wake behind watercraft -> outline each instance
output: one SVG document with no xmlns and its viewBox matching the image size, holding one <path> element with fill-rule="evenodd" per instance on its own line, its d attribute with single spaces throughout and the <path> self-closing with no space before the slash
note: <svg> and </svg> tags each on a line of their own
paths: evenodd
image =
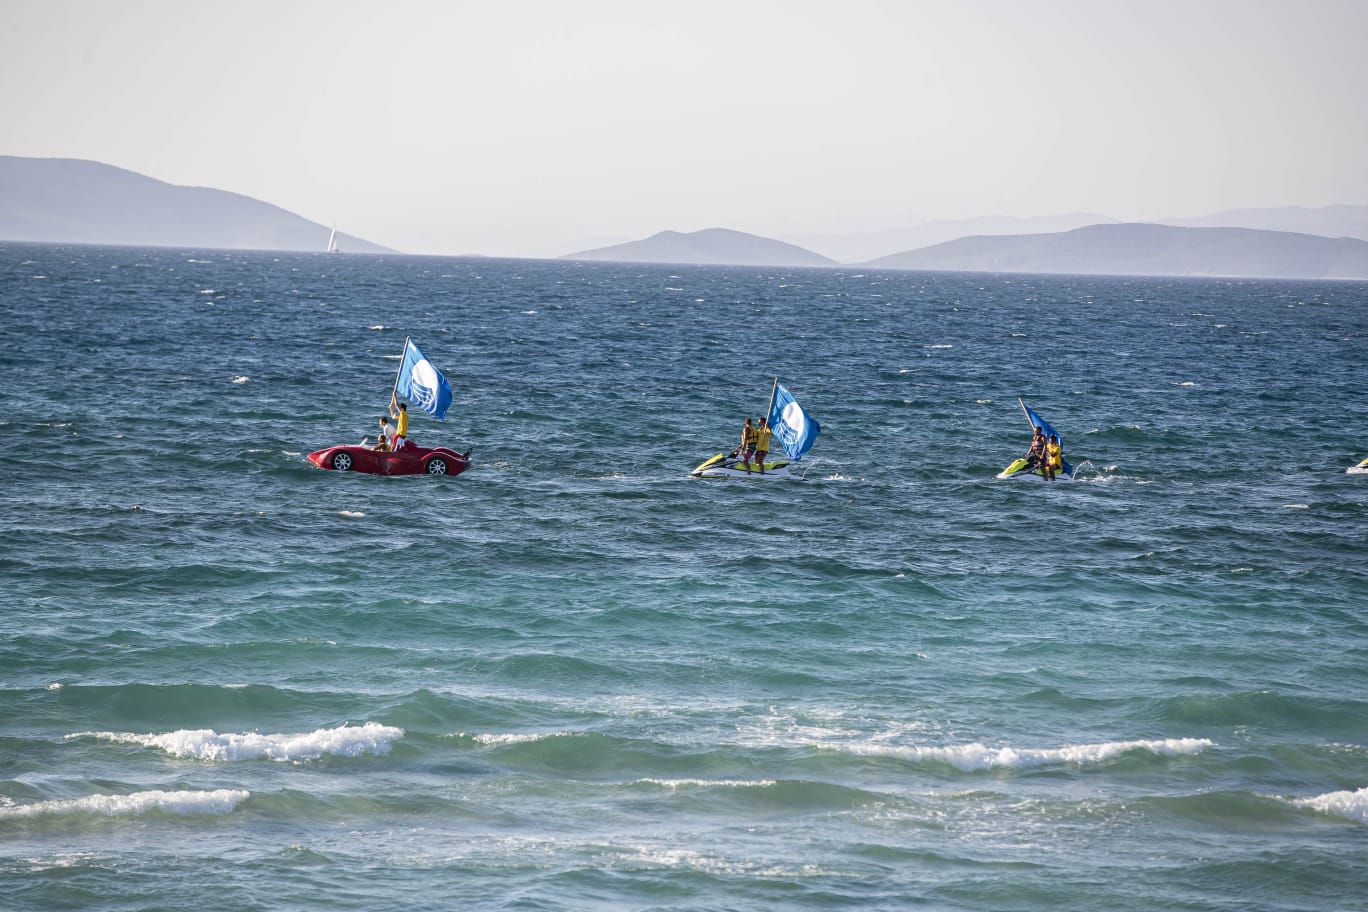
<svg viewBox="0 0 1368 912">
<path fill-rule="evenodd" d="M 1034 453 L 1030 453 L 1015 460 L 995 477 L 999 479 L 1013 479 L 1037 481 L 1049 481 L 1044 466 L 1044 457 Z M 1051 437 L 1060 448 L 1059 466 L 1055 468 L 1053 480 L 1073 481 L 1074 477 L 1074 466 L 1062 457 L 1062 438 L 1054 428 L 1029 407 L 1019 398 L 1019 402 L 1034 430 L 1038 429 L 1048 441 Z"/>
</svg>

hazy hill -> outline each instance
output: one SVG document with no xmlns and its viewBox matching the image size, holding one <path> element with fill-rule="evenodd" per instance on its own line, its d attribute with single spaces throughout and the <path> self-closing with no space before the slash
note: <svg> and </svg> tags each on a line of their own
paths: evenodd
<svg viewBox="0 0 1368 912">
<path fill-rule="evenodd" d="M 678 264 L 783 266 L 811 266 L 836 265 L 835 261 L 793 244 L 728 229 L 714 228 L 690 233 L 663 231 L 646 239 L 569 254 L 565 258 L 569 259 Z"/>
<path fill-rule="evenodd" d="M 238 194 L 214 189 L 173 185 L 127 170 L 92 161 L 0 156 L 0 238 L 20 241 L 215 248 L 324 251 L 331 229 L 278 207 Z M 338 245 L 342 252 L 388 253 L 387 248 L 339 232 Z"/>
<path fill-rule="evenodd" d="M 875 267 L 930 270 L 1126 275 L 1235 276 L 1270 278 L 1345 278 L 1368 279 L 1368 241 L 1239 228 L 1190 228 L 1151 224 L 1128 223 L 1089 226 L 1066 232 L 1017 236 L 983 236 L 969 237 L 874 260 L 864 265 Z"/>
<path fill-rule="evenodd" d="M 955 220 L 932 220 L 901 229 L 840 234 L 807 234 L 785 235 L 783 239 L 847 263 L 864 262 L 969 236 L 1059 233 L 1096 224 L 1117 224 L 1119 219 L 1095 213 L 1080 212 L 1059 215 L 1023 218 L 994 216 Z M 1313 209 L 1298 207 L 1235 209 L 1200 217 L 1158 219 L 1157 223 L 1182 227 L 1236 227 L 1317 235 L 1334 238 L 1350 237 L 1368 240 L 1368 206 L 1337 205 Z"/>
<path fill-rule="evenodd" d="M 1060 232 L 1095 224 L 1114 223 L 1119 220 L 1104 215 L 1082 212 L 1028 218 L 993 216 L 954 220 L 932 220 L 901 229 L 843 234 L 810 234 L 785 236 L 787 240 L 845 263 L 857 263 L 975 235 L 1013 235 Z"/>
<path fill-rule="evenodd" d="M 1229 210 L 1197 218 L 1167 218 L 1159 221 L 1163 224 L 1190 227 L 1239 227 L 1263 230 L 1286 231 L 1330 237 L 1350 237 L 1368 241 L 1368 206 L 1335 205 L 1312 209 L 1300 207 L 1266 208 Z"/>
</svg>

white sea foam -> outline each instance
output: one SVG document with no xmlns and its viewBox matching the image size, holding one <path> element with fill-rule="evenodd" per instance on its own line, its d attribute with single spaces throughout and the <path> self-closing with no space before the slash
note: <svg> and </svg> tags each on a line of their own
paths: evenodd
<svg viewBox="0 0 1368 912">
<path fill-rule="evenodd" d="M 232 383 L 239 385 L 244 384 L 250 382 L 250 378 L 244 375 L 240 375 L 233 378 Z"/>
<path fill-rule="evenodd" d="M 53 691 L 60 690 L 65 686 L 59 682 L 53 682 L 46 685 L 46 690 Z"/>
<path fill-rule="evenodd" d="M 165 791 L 157 790 L 138 792 L 126 795 L 93 795 L 77 799 L 55 800 L 11 807 L 0 807 L 0 819 L 73 814 L 99 814 L 107 816 L 134 816 L 157 810 L 180 815 L 227 814 L 251 795 L 248 791 L 237 789 L 218 789 L 210 791 Z"/>
<path fill-rule="evenodd" d="M 569 736 L 574 733 L 566 732 L 555 732 L 551 733 L 515 733 L 505 734 L 479 733 L 468 736 L 478 743 L 490 746 L 533 742 L 553 738 Z"/>
<path fill-rule="evenodd" d="M 376 331 L 382 331 L 387 329 L 388 327 L 382 324 L 377 324 L 367 327 L 371 330 Z"/>
<path fill-rule="evenodd" d="M 359 511 L 342 510 L 338 511 L 338 515 L 347 518 L 361 518 L 367 515 L 363 512 Z"/>
<path fill-rule="evenodd" d="M 676 779 L 664 779 L 647 777 L 636 781 L 673 790 L 692 787 L 714 787 L 739 788 L 770 787 L 776 785 L 776 780 L 767 779 L 761 780 L 712 780 L 692 778 Z"/>
<path fill-rule="evenodd" d="M 1295 806 L 1310 808 L 1323 813 L 1341 817 L 1361 823 L 1368 823 L 1368 787 L 1353 791 L 1338 791 L 1303 799 L 1285 799 Z"/>
<path fill-rule="evenodd" d="M 1189 755 L 1199 753 L 1215 743 L 1207 739 L 1184 739 L 1141 740 L 1065 746 L 1060 748 L 1033 749 L 1004 747 L 994 748 L 978 743 L 945 747 L 898 747 L 881 744 L 876 745 L 860 744 L 846 746 L 848 750 L 859 754 L 893 756 L 907 759 L 941 761 L 965 771 L 977 771 L 991 769 L 1021 769 L 1054 764 L 1068 764 L 1085 765 L 1101 763 L 1133 751 L 1144 751 L 1163 756 Z"/>
<path fill-rule="evenodd" d="M 183 730 L 162 734 L 148 734 L 105 732 L 88 732 L 66 736 L 70 738 L 89 737 L 159 748 L 174 756 L 200 760 L 231 761 L 266 759 L 283 762 L 317 759 L 326 754 L 351 757 L 369 753 L 378 754 L 388 753 L 394 740 L 403 737 L 403 729 L 374 723 L 358 726 L 345 726 L 300 734 L 218 733 L 212 730 Z"/>
</svg>

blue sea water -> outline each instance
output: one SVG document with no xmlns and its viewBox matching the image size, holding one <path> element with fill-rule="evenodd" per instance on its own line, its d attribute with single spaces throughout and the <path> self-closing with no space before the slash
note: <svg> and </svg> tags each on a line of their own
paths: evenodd
<svg viewBox="0 0 1368 912">
<path fill-rule="evenodd" d="M 1368 453 L 1368 284 L 972 275 L 41 246 L 0 244 L 0 420 L 5 598 L 0 613 L 0 905 L 7 909 L 1036 910 L 1368 910 L 1368 477 L 1344 472 Z M 444 422 L 414 416 L 415 441 L 475 451 L 471 470 L 456 478 L 386 478 L 314 469 L 307 452 L 374 432 L 409 334 L 454 384 L 455 404 Z M 799 481 L 690 480 L 689 468 L 738 440 L 742 417 L 761 414 L 777 375 L 824 428 Z M 1018 395 L 1058 427 L 1079 480 L 1047 486 L 993 478 L 1030 440 Z"/>
</svg>

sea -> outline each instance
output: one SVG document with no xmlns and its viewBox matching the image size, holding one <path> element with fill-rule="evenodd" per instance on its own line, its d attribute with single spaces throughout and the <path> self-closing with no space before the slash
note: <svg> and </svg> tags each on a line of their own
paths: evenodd
<svg viewBox="0 0 1368 912">
<path fill-rule="evenodd" d="M 1368 476 L 1345 472 L 1368 454 L 1368 283 L 1009 275 L 31 245 L 0 243 L 0 573 L 0 906 L 7 910 L 941 910 L 1271 911 L 1368 909 Z M 390 398 L 407 337 L 452 384 L 455 402 L 443 421 L 414 413 L 413 441 L 474 452 L 459 477 L 388 477 L 316 469 L 306 454 L 373 434 Z M 791 480 L 691 479 L 692 467 L 739 442 L 743 419 L 763 415 L 777 379 L 822 428 Z M 998 480 L 1032 437 L 1019 398 L 1059 429 L 1075 481 Z"/>
</svg>

